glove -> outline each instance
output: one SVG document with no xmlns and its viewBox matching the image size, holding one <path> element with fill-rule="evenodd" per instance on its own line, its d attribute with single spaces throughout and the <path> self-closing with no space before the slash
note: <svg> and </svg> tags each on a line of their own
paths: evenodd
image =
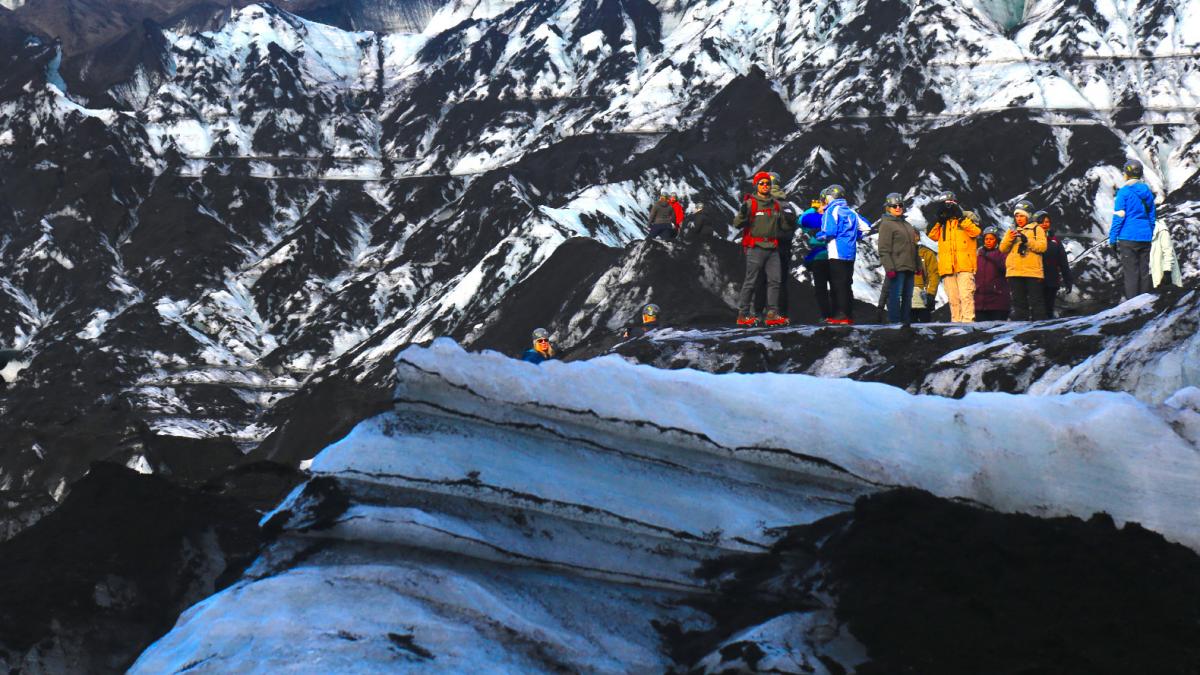
<svg viewBox="0 0 1200 675">
<path fill-rule="evenodd" d="M 890 271 L 886 271 L 886 275 L 887 279 L 891 280 L 895 278 L 897 274 L 898 273 L 894 270 L 888 270 Z"/>
</svg>

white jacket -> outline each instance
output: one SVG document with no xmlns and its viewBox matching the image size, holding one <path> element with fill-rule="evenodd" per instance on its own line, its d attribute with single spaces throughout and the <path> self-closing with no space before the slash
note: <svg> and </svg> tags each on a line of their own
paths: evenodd
<svg viewBox="0 0 1200 675">
<path fill-rule="evenodd" d="M 1153 287 L 1158 287 L 1163 280 L 1164 274 L 1169 274 L 1171 283 L 1177 286 L 1182 286 L 1182 277 L 1179 263 L 1174 248 L 1170 233 L 1164 222 L 1160 221 L 1156 226 L 1153 235 L 1150 253 L 1150 269 Z"/>
</svg>

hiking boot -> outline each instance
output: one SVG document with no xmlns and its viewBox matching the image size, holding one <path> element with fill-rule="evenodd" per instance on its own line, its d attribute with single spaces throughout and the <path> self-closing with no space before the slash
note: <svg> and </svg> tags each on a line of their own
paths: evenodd
<svg viewBox="0 0 1200 675">
<path fill-rule="evenodd" d="M 737 320 L 737 325 L 742 326 L 755 326 L 758 322 L 758 318 L 753 314 L 739 313 Z"/>
<path fill-rule="evenodd" d="M 780 315 L 774 310 L 769 310 L 766 315 L 765 321 L 764 322 L 766 326 L 777 326 L 788 325 L 789 321 L 787 318 Z"/>
</svg>

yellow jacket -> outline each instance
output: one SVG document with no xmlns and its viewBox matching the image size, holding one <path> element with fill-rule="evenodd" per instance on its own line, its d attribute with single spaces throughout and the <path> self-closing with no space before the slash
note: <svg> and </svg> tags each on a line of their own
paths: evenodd
<svg viewBox="0 0 1200 675">
<path fill-rule="evenodd" d="M 961 219 L 950 219 L 945 223 L 935 223 L 928 233 L 930 239 L 939 242 L 938 255 L 938 274 L 942 276 L 964 272 L 975 273 L 977 262 L 977 249 L 976 238 L 981 234 L 981 229 L 968 214 Z"/>
<path fill-rule="evenodd" d="M 1015 228 L 1007 232 L 1000 243 L 999 247 L 1002 252 L 1007 254 L 1006 263 L 1007 277 L 1044 278 L 1042 253 L 1047 250 L 1047 240 L 1043 229 L 1035 223 L 1029 223 L 1024 227 L 1020 228 L 1020 232 L 1026 236 L 1028 244 L 1026 254 L 1022 255 L 1019 251 L 1019 247 L 1016 243 Z"/>
</svg>

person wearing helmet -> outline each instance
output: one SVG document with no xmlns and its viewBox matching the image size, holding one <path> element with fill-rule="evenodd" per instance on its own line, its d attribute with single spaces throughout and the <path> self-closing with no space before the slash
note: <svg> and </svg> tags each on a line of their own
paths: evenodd
<svg viewBox="0 0 1200 675">
<path fill-rule="evenodd" d="M 878 253 L 889 289 L 887 302 L 888 322 L 909 324 L 911 320 L 911 308 L 915 274 L 919 266 L 917 247 L 920 233 L 904 218 L 905 206 L 903 196 L 898 193 L 889 193 L 883 202 L 885 212 L 879 222 Z"/>
<path fill-rule="evenodd" d="M 1028 221 L 1035 208 L 1028 201 L 1021 201 L 1013 208 L 1014 225 L 1004 236 L 1000 245 L 1001 252 L 1006 254 L 1006 272 L 1012 304 L 1013 319 L 1020 321 L 1045 319 L 1043 255 L 1047 247 L 1046 236 L 1041 226 Z"/>
<path fill-rule="evenodd" d="M 815 299 L 823 322 L 832 319 L 830 266 L 827 247 L 816 238 L 821 229 L 822 220 L 826 205 L 822 198 L 811 200 L 810 207 L 799 217 L 798 224 L 805 236 L 808 250 L 802 262 L 811 275 Z"/>
<path fill-rule="evenodd" d="M 622 335 L 623 338 L 628 338 L 639 337 L 659 326 L 660 307 L 656 304 L 650 303 L 642 307 L 640 323 L 634 323 L 627 325 Z"/>
<path fill-rule="evenodd" d="M 778 240 L 778 250 L 780 261 L 779 316 L 767 325 L 785 325 L 789 323 L 790 300 L 788 282 L 792 275 L 792 257 L 794 228 L 785 228 L 780 233 Z M 786 223 L 798 223 L 796 210 L 783 187 L 781 178 L 775 172 L 768 172 L 772 179 L 771 195 L 779 201 Z M 767 281 L 765 273 L 760 273 L 756 283 L 754 297 L 754 308 L 756 315 L 764 315 L 767 308 Z"/>
<path fill-rule="evenodd" d="M 1050 214 L 1045 211 L 1040 211 L 1034 214 L 1033 221 L 1044 231 L 1047 241 L 1047 249 L 1043 257 L 1044 303 L 1047 318 L 1055 319 L 1055 314 L 1057 294 L 1060 288 L 1070 294 L 1073 284 L 1073 278 L 1068 255 L 1059 238 L 1053 235 Z"/>
<path fill-rule="evenodd" d="M 1011 305 L 1005 262 L 1005 255 L 999 249 L 1000 233 L 997 227 L 988 227 L 983 230 L 983 246 L 978 249 L 977 254 L 978 258 L 975 279 L 976 288 L 974 297 L 975 315 L 976 321 L 1003 321 L 1008 319 Z"/>
<path fill-rule="evenodd" d="M 664 191 L 650 209 L 648 216 L 648 223 L 649 231 L 646 239 L 660 238 L 666 240 L 674 239 L 677 231 L 676 224 L 676 212 L 670 201 L 668 194 Z"/>
<path fill-rule="evenodd" d="M 765 273 L 767 282 L 766 321 L 767 325 L 779 325 L 787 322 L 779 312 L 779 297 L 782 270 L 778 248 L 780 237 L 793 226 L 786 219 L 781 201 L 773 194 L 771 174 L 761 170 L 752 177 L 756 192 L 745 197 L 734 219 L 733 228 L 742 232 L 742 243 L 746 265 L 745 275 L 738 299 L 738 325 L 753 326 L 759 322 L 752 306 L 753 293 L 759 273 Z"/>
<path fill-rule="evenodd" d="M 1125 184 L 1117 191 L 1114 203 L 1114 211 L 1109 234 L 1109 243 L 1118 250 L 1122 266 L 1125 298 L 1128 299 L 1152 290 L 1150 271 L 1150 253 L 1156 219 L 1155 194 L 1143 180 L 1144 169 L 1142 163 L 1137 160 L 1129 160 L 1124 167 Z"/>
<path fill-rule="evenodd" d="M 938 243 L 938 272 L 943 283 L 949 300 L 952 323 L 971 323 L 975 317 L 974 298 L 977 257 L 977 239 L 981 231 L 972 213 L 963 210 L 959 205 L 955 193 L 946 191 L 934 200 L 938 204 L 933 226 L 928 231 L 929 238 Z"/>
<path fill-rule="evenodd" d="M 822 227 L 816 238 L 826 249 L 829 258 L 832 293 L 832 316 L 826 323 L 845 325 L 853 324 L 852 315 L 852 283 L 854 262 L 857 254 L 857 244 L 870 230 L 870 224 L 849 206 L 846 200 L 846 190 L 840 185 L 834 184 L 825 188 L 821 194 L 826 207 L 822 219 Z"/>
<path fill-rule="evenodd" d="M 673 192 L 669 195 L 668 202 L 671 206 L 674 214 L 674 218 L 676 235 L 680 232 L 685 214 L 683 205 L 678 198 L 678 194 Z"/>
<path fill-rule="evenodd" d="M 544 328 L 537 328 L 532 333 L 532 347 L 525 352 L 523 356 L 523 360 L 531 363 L 538 364 L 551 359 L 555 358 L 555 352 L 550 340 L 549 332 Z"/>
</svg>

